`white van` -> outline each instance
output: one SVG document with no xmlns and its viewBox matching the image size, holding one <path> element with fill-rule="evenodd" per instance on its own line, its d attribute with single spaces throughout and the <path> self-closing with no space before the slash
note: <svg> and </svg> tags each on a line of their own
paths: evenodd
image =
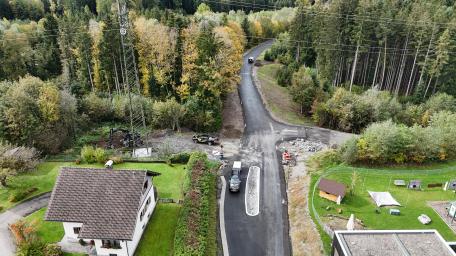
<svg viewBox="0 0 456 256">
<path fill-rule="evenodd" d="M 232 170 L 241 170 L 242 165 L 241 161 L 234 161 L 232 168 Z"/>
<path fill-rule="evenodd" d="M 231 173 L 229 188 L 231 192 L 238 192 L 240 189 L 241 182 L 240 177 L 241 169 L 242 165 L 241 161 L 234 161 Z"/>
</svg>

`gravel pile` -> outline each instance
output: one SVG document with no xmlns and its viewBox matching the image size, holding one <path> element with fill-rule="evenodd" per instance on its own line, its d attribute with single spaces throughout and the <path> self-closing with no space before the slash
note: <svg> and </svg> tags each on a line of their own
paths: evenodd
<svg viewBox="0 0 456 256">
<path fill-rule="evenodd" d="M 327 145 L 326 145 L 319 141 L 313 141 L 305 140 L 302 138 L 298 138 L 298 139 L 290 141 L 286 141 L 280 144 L 280 150 L 282 151 L 287 150 L 292 153 L 297 154 L 308 152 L 317 152 L 322 150 L 327 149 Z"/>
</svg>

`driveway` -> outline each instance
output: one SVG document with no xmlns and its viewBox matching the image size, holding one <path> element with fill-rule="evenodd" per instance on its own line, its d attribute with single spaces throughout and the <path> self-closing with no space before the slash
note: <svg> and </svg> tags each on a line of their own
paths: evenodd
<svg viewBox="0 0 456 256">
<path fill-rule="evenodd" d="M 6 211 L 0 215 L 0 242 L 1 256 L 14 256 L 16 247 L 11 233 L 8 228 L 8 225 L 14 223 L 20 219 L 46 206 L 47 206 L 51 193 L 47 193 L 29 200 L 22 203 Z"/>
<path fill-rule="evenodd" d="M 240 191 L 236 193 L 226 192 L 225 197 L 225 204 L 224 209 L 226 233 L 229 255 L 247 255 L 251 256 L 260 255 L 272 255 L 276 256 L 292 254 L 288 230 L 288 220 L 286 190 L 286 184 L 282 167 L 279 161 L 276 144 L 283 139 L 298 137 L 320 141 L 326 144 L 337 144 L 346 139 L 346 134 L 316 127 L 309 127 L 288 125 L 275 121 L 266 109 L 257 90 L 252 78 L 252 65 L 248 63 L 248 57 L 257 57 L 273 43 L 267 42 L 256 47 L 244 56 L 239 89 L 246 125 L 239 154 L 229 159 L 231 165 L 233 160 L 242 160 L 243 166 L 241 177 L 242 183 Z M 260 210 L 258 215 L 254 216 L 247 215 L 245 209 L 245 186 L 248 169 L 252 164 L 261 167 L 260 190 Z M 228 165 L 224 173 L 228 184 L 230 176 L 230 165 Z"/>
</svg>

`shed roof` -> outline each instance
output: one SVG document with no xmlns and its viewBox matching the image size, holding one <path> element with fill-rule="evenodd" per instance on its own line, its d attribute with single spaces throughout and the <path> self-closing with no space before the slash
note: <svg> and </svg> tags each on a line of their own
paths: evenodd
<svg viewBox="0 0 456 256">
<path fill-rule="evenodd" d="M 331 180 L 322 178 L 319 183 L 318 188 L 323 191 L 330 194 L 337 195 L 343 197 L 345 196 L 345 185 L 341 183 Z"/>
<path fill-rule="evenodd" d="M 157 175 L 157 173 L 140 170 L 119 170 L 105 169 L 85 168 L 63 167 L 60 172 L 52 193 L 46 214 L 45 219 L 49 221 L 54 221 L 84 223 L 78 236 L 81 238 L 96 239 L 94 238 L 107 239 L 132 240 L 136 223 L 137 215 L 143 199 L 143 187 L 148 175 L 149 176 Z"/>
</svg>

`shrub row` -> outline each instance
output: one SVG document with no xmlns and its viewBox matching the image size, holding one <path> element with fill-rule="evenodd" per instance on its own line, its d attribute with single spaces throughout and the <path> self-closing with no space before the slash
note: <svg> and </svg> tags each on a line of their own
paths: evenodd
<svg viewBox="0 0 456 256">
<path fill-rule="evenodd" d="M 174 255 L 206 255 L 213 241 L 211 238 L 213 232 L 209 229 L 213 228 L 211 224 L 211 211 L 215 211 L 214 206 L 215 202 L 211 202 L 215 193 L 216 185 L 216 176 L 208 166 L 207 156 L 203 153 L 192 153 L 187 166 L 190 184 L 186 189 L 183 205 L 180 214 L 174 240 Z"/>
<path fill-rule="evenodd" d="M 428 126 L 429 118 L 435 113 L 441 111 L 447 111 L 456 112 L 456 100 L 453 96 L 442 93 L 435 94 L 424 103 L 417 105 L 409 103 L 402 104 L 388 92 L 384 91 L 370 90 L 360 94 L 350 92 L 342 88 L 338 88 L 334 93 L 331 98 L 324 102 L 315 102 L 312 110 L 313 114 L 312 118 L 318 125 L 348 132 L 360 132 L 370 124 L 376 122 L 382 122 L 390 119 L 397 123 L 405 124 L 411 126 L 416 124 L 424 126 Z"/>
<path fill-rule="evenodd" d="M 102 148 L 95 148 L 91 146 L 84 146 L 81 150 L 81 159 L 76 160 L 77 165 L 78 164 L 82 161 L 90 164 L 93 163 L 97 163 L 104 164 L 108 159 L 112 160 L 116 164 L 122 163 L 123 161 L 122 157 L 120 156 L 113 156 L 109 154 L 109 152 Z"/>
<path fill-rule="evenodd" d="M 373 164 L 383 164 L 394 163 L 398 164 L 407 163 L 419 163 L 433 161 L 442 161 L 456 158 L 456 113 L 445 111 L 441 111 L 430 116 L 427 127 L 416 125 L 410 127 L 402 124 L 397 124 L 390 120 L 383 122 L 370 125 L 360 136 L 349 141 L 341 148 L 341 153 L 343 160 L 349 163 L 363 162 Z"/>
</svg>

